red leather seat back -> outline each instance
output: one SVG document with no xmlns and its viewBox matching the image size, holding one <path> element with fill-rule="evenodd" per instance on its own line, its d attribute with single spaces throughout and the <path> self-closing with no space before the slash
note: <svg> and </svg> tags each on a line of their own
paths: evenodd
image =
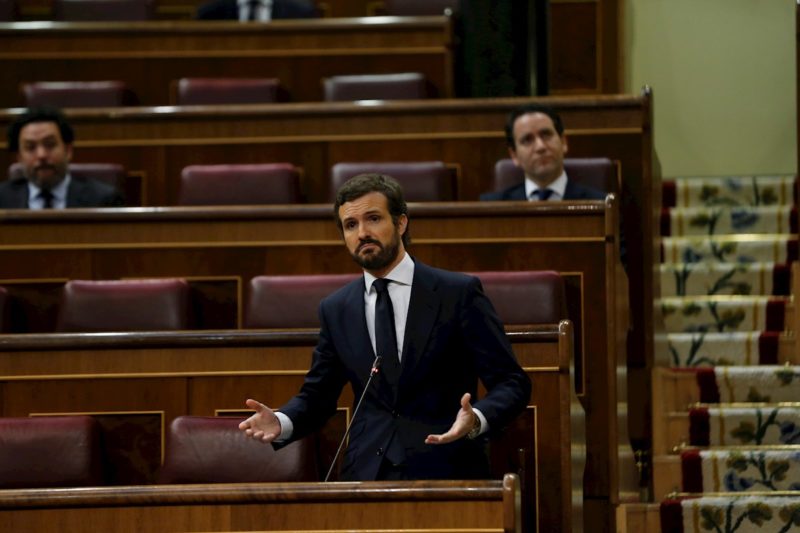
<svg viewBox="0 0 800 533">
<path fill-rule="evenodd" d="M 413 73 L 350 75 L 332 76 L 323 80 L 324 94 L 325 101 L 389 100 L 416 99 L 423 99 L 432 96 L 426 77 L 422 73 L 411 72 Z"/>
<path fill-rule="evenodd" d="M 181 183 L 178 200 L 178 205 L 239 205 L 284 204 L 300 203 L 302 199 L 300 188 L 300 177 L 298 169 L 289 163 L 268 164 L 195 165 L 184 167 L 181 176 Z"/>
<path fill-rule="evenodd" d="M 95 486 L 103 484 L 103 464 L 98 423 L 90 416 L 60 416 L 58 417 L 0 418 L 0 489 L 27 488 Z"/>
<path fill-rule="evenodd" d="M 27 107 L 48 106 L 67 108 L 114 107 L 132 104 L 132 95 L 122 81 L 42 81 L 22 84 L 22 91 Z"/>
<path fill-rule="evenodd" d="M 279 101 L 279 93 L 280 83 L 278 79 L 272 78 L 183 78 L 178 81 L 177 105 L 206 105 L 271 103 Z"/>
<path fill-rule="evenodd" d="M 343 162 L 335 164 L 331 170 L 331 201 L 335 200 L 336 191 L 349 179 L 359 174 L 368 173 L 386 174 L 394 178 L 402 185 L 406 201 L 412 202 L 435 201 L 452 201 L 456 199 L 456 179 L 453 171 L 440 161 L 422 161 L 420 162 Z"/>
<path fill-rule="evenodd" d="M 491 301 L 504 325 L 553 324 L 567 318 L 565 289 L 563 279 L 556 271 L 487 271 L 470 273 L 481 280 L 485 293 Z"/>
<path fill-rule="evenodd" d="M 189 288 L 187 283 L 180 279 L 154 279 L 150 280 L 96 281 L 73 280 L 65 283 L 57 323 L 57 331 L 62 332 L 141 331 L 180 330 L 189 329 Z"/>
<path fill-rule="evenodd" d="M 273 328 L 277 329 L 296 328 L 319 328 L 318 309 L 320 301 L 327 296 L 360 276 L 360 274 L 338 274 L 330 275 L 256 276 L 250 282 L 244 321 L 244 328 Z"/>
<path fill-rule="evenodd" d="M 218 417 L 180 416 L 173 420 L 167 435 L 164 464 L 160 474 L 160 483 L 225 483 L 319 481 L 319 471 L 316 459 L 316 449 L 314 437 L 309 437 L 296 441 L 277 451 L 271 446 L 246 437 L 238 428 L 241 418 Z"/>
<path fill-rule="evenodd" d="M 616 162 L 606 158 L 566 158 L 564 162 L 564 167 L 569 179 L 582 185 L 607 193 L 618 193 L 620 188 L 618 174 L 619 170 Z M 500 191 L 515 185 L 523 181 L 525 177 L 522 169 L 516 166 L 510 158 L 496 161 L 494 172 L 494 191 Z"/>
</svg>

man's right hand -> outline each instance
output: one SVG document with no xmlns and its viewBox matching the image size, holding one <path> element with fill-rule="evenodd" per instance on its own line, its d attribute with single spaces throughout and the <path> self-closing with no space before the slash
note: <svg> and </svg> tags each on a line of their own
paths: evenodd
<svg viewBox="0 0 800 533">
<path fill-rule="evenodd" d="M 255 410 L 254 414 L 239 424 L 239 429 L 244 431 L 247 436 L 265 443 L 269 443 L 278 438 L 281 432 L 281 426 L 278 419 L 270 408 L 263 404 L 252 399 L 249 399 L 245 401 L 248 408 Z"/>
</svg>

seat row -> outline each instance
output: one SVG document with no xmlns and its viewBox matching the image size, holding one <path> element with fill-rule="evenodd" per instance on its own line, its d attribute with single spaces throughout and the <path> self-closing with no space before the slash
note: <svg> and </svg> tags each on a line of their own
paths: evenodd
<svg viewBox="0 0 800 533">
<path fill-rule="evenodd" d="M 168 331 L 192 329 L 192 306 L 189 283 L 180 277 L 136 280 L 71 280 L 63 285 L 55 330 L 59 332 L 97 332 Z M 317 309 L 321 299 L 360 276 L 353 274 L 266 276 L 256 276 L 249 283 L 246 299 L 243 327 L 251 329 L 319 328 Z M 487 294 L 493 302 L 501 319 L 510 324 L 543 323 L 557 322 L 553 317 L 566 318 L 563 291 L 563 282 L 557 272 L 483 272 L 475 273 L 482 281 Z M 8 289 L 0 286 L 0 314 L 7 325 L 13 302 Z M 520 304 L 539 301 L 556 303 L 534 306 Z"/>
<path fill-rule="evenodd" d="M 180 78 L 171 84 L 171 105 L 181 105 L 265 104 L 288 101 L 290 96 L 278 78 Z M 130 106 L 138 105 L 137 95 L 124 82 L 115 80 L 97 81 L 45 81 L 22 83 L 20 89 L 26 106 L 51 106 L 68 108 L 107 107 Z M 343 101 L 420 99 L 438 96 L 435 89 L 423 73 L 416 72 L 340 75 L 322 78 L 324 101 Z"/>
<path fill-rule="evenodd" d="M 302 203 L 304 199 L 302 182 L 304 171 L 290 163 L 267 163 L 259 164 L 189 165 L 182 170 L 177 205 L 249 205 Z M 402 162 L 343 162 L 332 165 L 330 177 L 330 201 L 334 200 L 333 193 L 350 178 L 361 173 L 374 172 L 391 175 L 402 184 L 407 200 L 413 202 L 436 201 L 453 201 L 459 198 L 458 188 L 459 176 L 458 167 L 441 161 Z M 565 159 L 565 167 L 571 180 L 598 190 L 610 192 L 619 191 L 618 166 L 611 160 L 603 158 Z M 74 176 L 101 180 L 112 185 L 126 193 L 128 205 L 139 205 L 141 192 L 128 185 L 126 171 L 121 165 L 109 163 L 71 163 L 69 172 Z M 497 161 L 494 171 L 493 190 L 500 191 L 522 182 L 524 178 L 523 171 L 508 158 Z M 16 162 L 9 167 L 9 178 L 14 179 L 22 176 L 22 167 Z"/>
<path fill-rule="evenodd" d="M 238 428 L 241 418 L 222 417 L 178 416 L 169 424 L 164 451 L 164 462 L 158 476 L 158 482 L 167 484 L 180 483 L 222 483 L 316 481 L 321 480 L 313 435 L 299 440 L 277 451 L 252 439 L 246 439 Z M 100 424 L 92 416 L 75 415 L 71 416 L 15 417 L 0 418 L 0 489 L 99 486 L 104 485 L 111 476 L 105 455 Z"/>
</svg>

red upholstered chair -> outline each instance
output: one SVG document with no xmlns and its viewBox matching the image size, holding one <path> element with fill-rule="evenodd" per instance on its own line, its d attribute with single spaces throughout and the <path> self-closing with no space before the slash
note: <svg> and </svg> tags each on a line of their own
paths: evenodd
<svg viewBox="0 0 800 533">
<path fill-rule="evenodd" d="M 96 421 L 88 416 L 58 416 L 60 417 L 0 418 L 0 489 L 93 486 L 103 485 L 102 458 L 99 427 Z"/>
<path fill-rule="evenodd" d="M 278 79 L 272 78 L 181 78 L 177 84 L 176 105 L 205 105 L 273 103 L 282 99 L 280 83 Z"/>
<path fill-rule="evenodd" d="M 459 0 L 384 0 L 385 9 L 386 15 L 393 16 L 418 16 L 452 14 L 459 10 Z"/>
<path fill-rule="evenodd" d="M 269 164 L 192 165 L 184 168 L 181 175 L 181 182 L 178 200 L 178 205 L 235 205 L 288 204 L 302 202 L 299 169 L 288 163 Z"/>
<path fill-rule="evenodd" d="M 568 178 L 582 185 L 604 192 L 619 192 L 620 188 L 618 175 L 619 171 L 618 163 L 607 158 L 568 158 L 563 161 Z M 524 180 L 524 173 L 521 168 L 515 166 L 511 158 L 496 161 L 494 173 L 494 191 L 500 191 L 510 187 Z"/>
<path fill-rule="evenodd" d="M 160 483 L 222 483 L 319 481 L 319 472 L 316 459 L 316 448 L 314 438 L 308 437 L 292 443 L 276 452 L 273 447 L 246 437 L 238 428 L 241 418 L 217 417 L 182 416 L 176 418 L 171 424 L 167 435 L 164 464 L 160 474 Z"/>
<path fill-rule="evenodd" d="M 173 330 L 189 329 L 189 286 L 183 279 L 152 279 L 145 280 L 85 281 L 80 279 L 67 282 L 64 287 L 57 322 L 57 332 L 140 331 Z"/>
<path fill-rule="evenodd" d="M 44 81 L 22 84 L 22 90 L 26 106 L 30 107 L 43 106 L 52 106 L 64 108 L 115 107 L 135 104 L 135 99 L 124 83 L 120 81 L 57 81 L 51 82 Z"/>
<path fill-rule="evenodd" d="M 154 0 L 54 0 L 53 8 L 55 20 L 62 21 L 142 21 L 152 19 L 154 15 Z"/>
<path fill-rule="evenodd" d="M 387 100 L 416 99 L 423 99 L 432 96 L 428 82 L 425 76 L 420 73 L 398 73 L 396 74 L 341 75 L 323 79 L 325 101 Z"/>
<path fill-rule="evenodd" d="M 250 282 L 244 320 L 244 328 L 319 328 L 318 305 L 323 298 L 357 278 L 361 274 L 342 274 L 334 275 L 256 276 Z"/>
<path fill-rule="evenodd" d="M 453 171 L 440 161 L 427 161 L 423 162 L 372 162 L 358 163 L 346 162 L 338 163 L 331 168 L 331 200 L 334 200 L 337 189 L 353 176 L 364 173 L 375 173 L 386 174 L 396 179 L 403 187 L 406 200 L 412 202 L 435 201 L 451 201 L 456 199 L 456 179 Z"/>
<path fill-rule="evenodd" d="M 471 273 L 481 280 L 485 293 L 491 301 L 504 325 L 553 324 L 567 318 L 565 289 L 563 279 L 556 271 L 493 271 Z"/>
</svg>

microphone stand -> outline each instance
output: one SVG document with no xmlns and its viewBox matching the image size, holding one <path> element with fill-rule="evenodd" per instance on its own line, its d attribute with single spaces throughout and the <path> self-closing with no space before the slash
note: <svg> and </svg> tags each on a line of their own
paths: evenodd
<svg viewBox="0 0 800 533">
<path fill-rule="evenodd" d="M 340 442 L 340 443 L 329 469 L 325 477 L 324 482 L 328 482 L 330 476 L 338 459 L 338 457 L 349 434 L 351 428 L 373 378 L 378 373 L 382 358 L 379 354 L 374 361 L 369 376 L 354 410 L 353 415 L 347 427 L 344 435 Z"/>
</svg>

